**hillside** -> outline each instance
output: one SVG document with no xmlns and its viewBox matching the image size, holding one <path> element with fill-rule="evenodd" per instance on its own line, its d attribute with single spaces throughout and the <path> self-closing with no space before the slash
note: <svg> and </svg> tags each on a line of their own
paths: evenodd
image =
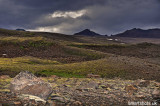
<svg viewBox="0 0 160 106">
<path fill-rule="evenodd" d="M 137 28 L 133 28 L 133 29 L 125 31 L 125 32 L 114 35 L 111 36 L 114 37 L 124 37 L 139 38 L 160 38 L 160 29 L 151 29 L 145 30 Z"/>
<path fill-rule="evenodd" d="M 12 77 L 22 70 L 28 70 L 43 76 L 53 75 L 55 74 L 65 76 L 65 75 L 74 76 L 81 76 L 85 77 L 88 73 L 98 74 L 103 77 L 110 78 L 118 77 L 126 79 L 135 79 L 139 78 L 159 80 L 159 74 L 158 70 L 160 69 L 159 65 L 160 63 L 156 58 L 159 58 L 159 54 L 160 50 L 159 45 L 146 43 L 142 44 L 134 45 L 129 44 L 123 45 L 118 41 L 112 41 L 105 37 L 98 37 L 80 36 L 66 35 L 54 33 L 40 32 L 13 31 L 1 29 L 0 32 L 0 61 L 1 67 L 0 75 L 7 74 L 12 76 Z M 141 73 L 137 75 L 133 72 L 137 72 Z M 140 71 L 143 69 L 145 71 Z"/>
</svg>

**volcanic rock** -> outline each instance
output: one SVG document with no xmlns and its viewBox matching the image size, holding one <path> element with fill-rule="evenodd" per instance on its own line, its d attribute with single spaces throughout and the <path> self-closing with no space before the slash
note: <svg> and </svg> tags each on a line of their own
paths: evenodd
<svg viewBox="0 0 160 106">
<path fill-rule="evenodd" d="M 47 100 L 50 95 L 52 92 L 52 88 L 50 84 L 43 81 L 38 78 L 31 73 L 26 71 L 27 72 L 21 72 L 17 75 L 16 76 L 11 82 L 10 87 L 10 91 L 14 93 L 23 94 L 27 94 L 37 96 L 45 100 Z"/>
</svg>

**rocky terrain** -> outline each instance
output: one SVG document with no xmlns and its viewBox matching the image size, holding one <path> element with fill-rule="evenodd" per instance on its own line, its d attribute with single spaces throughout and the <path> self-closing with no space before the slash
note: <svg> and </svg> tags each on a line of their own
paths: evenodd
<svg viewBox="0 0 160 106">
<path fill-rule="evenodd" d="M 89 76 L 92 78 L 64 78 L 58 77 L 54 75 L 50 77 L 41 77 L 37 78 L 51 84 L 53 92 L 52 93 L 47 100 L 41 99 L 40 97 L 28 94 L 18 93 L 14 93 L 9 90 L 10 88 L 11 81 L 15 80 L 15 77 L 14 79 L 4 75 L 0 77 L 0 104 L 3 106 L 25 106 L 58 106 L 84 106 L 88 105 L 97 106 L 101 105 L 102 106 L 110 106 L 117 105 L 122 106 L 140 102 L 141 103 L 147 103 L 153 105 L 158 105 L 159 102 L 160 104 L 160 83 L 155 81 L 138 79 L 139 80 L 123 80 L 118 78 L 110 79 L 106 79 L 93 76 Z M 42 92 L 43 93 L 46 89 L 43 89 Z M 32 89 L 28 91 L 32 92 Z M 20 80 L 23 81 L 25 80 Z"/>
</svg>

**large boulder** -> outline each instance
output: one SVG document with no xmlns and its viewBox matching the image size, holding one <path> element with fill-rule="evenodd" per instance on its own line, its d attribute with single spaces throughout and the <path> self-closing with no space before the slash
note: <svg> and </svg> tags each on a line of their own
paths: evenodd
<svg viewBox="0 0 160 106">
<path fill-rule="evenodd" d="M 32 74 L 32 73 L 25 71 L 26 72 L 21 72 L 17 75 L 16 76 L 11 82 L 10 87 L 10 91 L 14 93 L 23 94 L 27 94 L 37 96 L 45 100 L 47 100 L 50 95 L 52 92 L 52 88 L 50 84 L 46 82 L 43 81 Z"/>
</svg>

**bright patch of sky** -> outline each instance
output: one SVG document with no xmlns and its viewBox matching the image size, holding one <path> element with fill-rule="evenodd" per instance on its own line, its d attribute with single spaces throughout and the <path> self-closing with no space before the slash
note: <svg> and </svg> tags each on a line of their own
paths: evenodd
<svg viewBox="0 0 160 106">
<path fill-rule="evenodd" d="M 77 18 L 83 16 L 86 12 L 86 10 L 80 10 L 78 11 L 58 11 L 54 12 L 51 16 L 53 17 L 51 18 L 58 18 L 62 17 L 66 18 L 70 17 L 73 18 Z"/>
</svg>

